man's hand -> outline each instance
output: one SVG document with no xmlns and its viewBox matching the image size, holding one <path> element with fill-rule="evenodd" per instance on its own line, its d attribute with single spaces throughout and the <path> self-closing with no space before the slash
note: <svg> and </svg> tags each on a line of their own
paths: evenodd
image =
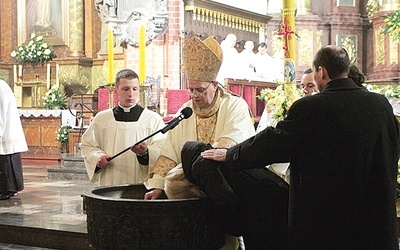
<svg viewBox="0 0 400 250">
<path fill-rule="evenodd" d="M 102 169 L 103 169 L 107 168 L 110 164 L 111 163 L 107 160 L 109 157 L 108 155 L 104 155 L 100 157 L 97 162 L 96 166 Z"/>
<path fill-rule="evenodd" d="M 225 162 L 226 158 L 226 155 L 227 149 L 209 149 L 211 150 L 207 150 L 201 153 L 201 156 L 206 159 L 209 159 L 220 162 Z"/>
<path fill-rule="evenodd" d="M 153 190 L 146 193 L 145 192 L 144 199 L 145 200 L 154 200 L 160 197 L 161 193 L 162 195 L 163 190 L 159 189 L 153 189 Z"/>
<path fill-rule="evenodd" d="M 147 149 L 147 144 L 144 142 L 140 143 L 141 144 L 131 146 L 131 148 L 130 149 L 135 153 L 139 155 L 142 155 L 147 152 L 148 148 Z"/>
</svg>

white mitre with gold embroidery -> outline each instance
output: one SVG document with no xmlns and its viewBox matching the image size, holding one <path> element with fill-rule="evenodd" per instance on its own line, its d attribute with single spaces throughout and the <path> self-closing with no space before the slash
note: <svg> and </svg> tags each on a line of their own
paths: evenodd
<svg viewBox="0 0 400 250">
<path fill-rule="evenodd" d="M 215 81 L 219 70 L 222 63 L 222 50 L 218 42 L 214 38 L 210 37 L 202 41 L 196 37 L 191 37 L 185 44 L 183 48 L 183 64 L 185 68 L 186 76 L 188 80 L 208 82 Z"/>
</svg>

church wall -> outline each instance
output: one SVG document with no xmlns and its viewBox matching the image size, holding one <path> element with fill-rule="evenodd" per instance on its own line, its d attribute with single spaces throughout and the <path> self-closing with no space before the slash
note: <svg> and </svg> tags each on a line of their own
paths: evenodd
<svg viewBox="0 0 400 250">
<path fill-rule="evenodd" d="M 178 0 L 169 0 L 168 6 L 169 14 L 169 27 L 165 34 L 152 41 L 146 48 L 146 75 L 156 77 L 161 76 L 161 100 L 160 107 L 162 114 L 166 109 L 166 93 L 168 89 L 177 89 L 181 88 L 180 56 L 181 54 L 181 29 L 182 31 L 180 15 L 182 15 L 183 7 L 182 1 Z M 130 68 L 138 72 L 138 68 L 139 52 L 137 48 L 128 45 L 125 52 L 125 67 Z"/>
</svg>

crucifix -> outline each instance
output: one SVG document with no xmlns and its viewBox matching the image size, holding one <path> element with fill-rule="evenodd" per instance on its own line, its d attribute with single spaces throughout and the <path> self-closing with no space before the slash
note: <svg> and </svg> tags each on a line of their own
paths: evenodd
<svg viewBox="0 0 400 250">
<path fill-rule="evenodd" d="M 289 41 L 290 40 L 292 39 L 292 35 L 296 33 L 292 30 L 292 28 L 288 23 L 286 18 L 284 18 L 284 22 L 281 26 L 281 28 L 279 32 L 278 31 L 278 35 L 282 35 L 284 39 L 284 44 L 283 48 L 285 52 L 285 58 L 290 58 Z"/>
</svg>

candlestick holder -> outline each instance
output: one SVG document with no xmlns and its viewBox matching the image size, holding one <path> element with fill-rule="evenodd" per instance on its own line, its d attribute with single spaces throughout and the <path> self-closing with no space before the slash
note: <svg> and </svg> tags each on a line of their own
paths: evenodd
<svg viewBox="0 0 400 250">
<path fill-rule="evenodd" d="M 109 108 L 113 108 L 114 104 L 114 96 L 113 94 L 114 86 L 113 84 L 110 84 L 105 86 L 109 91 Z"/>
</svg>

